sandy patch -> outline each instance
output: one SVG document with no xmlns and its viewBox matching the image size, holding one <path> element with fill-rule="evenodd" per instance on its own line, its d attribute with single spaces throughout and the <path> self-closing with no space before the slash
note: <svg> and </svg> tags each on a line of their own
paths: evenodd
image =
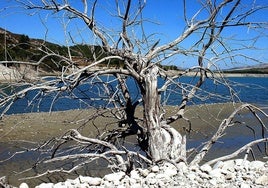
<svg viewBox="0 0 268 188">
<path fill-rule="evenodd" d="M 64 111 L 48 113 L 40 112 L 42 113 L 31 113 L 11 115 L 6 115 L 0 122 L 0 141 L 3 142 L 15 140 L 39 141 L 43 141 L 52 137 L 58 136 L 70 129 L 77 128 L 85 124 L 90 130 L 91 137 L 97 132 L 96 127 L 100 129 L 100 130 L 106 127 L 112 127 L 116 125 L 116 120 L 110 116 L 106 117 L 99 115 L 93 123 L 87 121 L 93 114 L 94 110 L 70 110 L 68 111 Z M 230 115 L 235 107 L 232 103 L 227 104 L 207 105 L 200 105 L 192 107 L 187 107 L 186 110 L 185 117 L 189 119 L 193 130 L 201 134 L 202 130 L 215 130 L 223 119 Z M 189 123 L 185 120 L 182 119 L 172 124 L 175 128 L 181 131 L 189 128 Z M 167 115 L 169 115 L 176 111 L 176 107 L 166 106 Z M 142 109 L 137 109 L 136 115 L 141 118 Z"/>
</svg>

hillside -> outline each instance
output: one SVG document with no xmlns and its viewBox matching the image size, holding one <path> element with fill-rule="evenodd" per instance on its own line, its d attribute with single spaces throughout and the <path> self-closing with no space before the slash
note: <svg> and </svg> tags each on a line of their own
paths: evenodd
<svg viewBox="0 0 268 188">
<path fill-rule="evenodd" d="M 66 46 L 62 46 L 39 39 L 35 39 L 31 38 L 26 35 L 16 34 L 5 30 L 0 27 L 0 61 L 19 61 L 36 62 L 47 53 L 53 53 L 64 56 L 64 57 L 68 57 L 68 49 Z M 78 65 L 84 65 L 88 64 L 92 61 L 94 52 L 98 58 L 105 56 L 102 52 L 101 47 L 98 46 L 80 45 L 75 45 L 70 47 L 71 56 L 73 61 Z M 48 72 L 61 71 L 63 66 L 67 64 L 63 62 L 59 63 L 60 59 L 54 56 L 55 57 L 50 57 L 45 59 L 39 68 Z M 15 66 L 13 65 L 6 65 L 9 66 Z"/>
<path fill-rule="evenodd" d="M 242 73 L 258 74 L 268 74 L 268 63 L 265 63 L 256 65 L 251 66 L 239 67 L 231 68 L 233 69 L 224 70 L 225 73 L 239 73 L 244 74 Z"/>
<path fill-rule="evenodd" d="M 0 61 L 10 60 L 19 61 L 36 62 L 40 60 L 40 58 L 44 56 L 46 52 L 52 52 L 63 56 L 68 58 L 68 49 L 66 46 L 62 46 L 39 39 L 34 39 L 22 34 L 16 34 L 6 30 L 0 28 Z M 84 66 L 89 64 L 93 61 L 93 57 L 99 59 L 107 55 L 102 50 L 101 46 L 94 46 L 82 44 L 78 44 L 70 47 L 70 52 L 72 57 L 72 61 L 79 66 Z M 252 66 L 242 67 L 238 67 L 222 71 L 225 73 L 237 73 L 244 74 L 242 73 L 259 74 L 268 74 L 268 63 Z M 66 66 L 66 63 L 61 61 L 58 57 L 51 57 L 45 59 L 41 65 L 39 66 L 39 70 L 44 71 L 48 73 L 57 71 L 61 71 L 63 66 Z M 166 70 L 178 70 L 178 67 L 172 65 L 168 66 L 163 65 L 162 68 Z M 109 62 L 109 66 L 123 66 L 123 64 L 117 61 L 115 62 Z M 7 64 L 6 67 L 17 66 L 12 64 Z M 104 62 L 105 65 L 108 62 Z"/>
<path fill-rule="evenodd" d="M 46 54 L 44 52 L 51 52 L 67 57 L 69 56 L 67 47 L 52 43 L 42 40 L 29 38 L 27 35 L 15 34 L 9 31 L 0 28 L 0 61 L 9 60 L 36 62 Z M 103 58 L 103 57 L 108 55 L 103 52 L 102 48 L 99 46 L 80 44 L 78 44 L 70 47 L 70 52 L 72 57 L 72 61 L 79 66 L 84 66 L 89 64 L 93 61 L 93 57 L 97 59 Z M 60 60 L 54 57 L 45 60 L 43 64 L 38 68 L 40 68 L 47 72 L 60 71 L 65 64 L 64 63 L 58 64 L 54 64 Z M 108 62 L 110 67 L 119 67 L 124 65 L 120 62 L 116 61 L 111 61 L 107 62 L 102 63 L 106 65 Z M 162 68 L 166 70 L 177 70 L 177 66 L 167 65 L 162 66 Z M 42 49 L 43 53 L 39 50 Z"/>
<path fill-rule="evenodd" d="M 67 54 L 67 48 L 38 39 L 34 39 L 30 38 L 26 35 L 15 34 L 0 28 L 0 61 L 19 61 L 36 62 L 44 55 L 46 51 L 50 50 L 58 54 L 62 55 Z M 61 67 L 55 66 L 53 62 L 57 58 L 49 58 L 51 59 L 46 59 L 43 64 L 40 65 L 40 68 L 45 70 L 48 71 L 52 71 L 47 68 L 47 67 L 51 67 L 53 72 L 61 69 Z M 9 64 L 7 66 L 15 66 L 17 65 Z M 42 48 L 43 52 L 40 50 Z"/>
</svg>

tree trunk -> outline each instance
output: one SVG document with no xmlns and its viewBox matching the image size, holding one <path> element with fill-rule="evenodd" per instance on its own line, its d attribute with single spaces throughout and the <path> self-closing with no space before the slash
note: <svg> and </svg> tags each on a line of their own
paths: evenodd
<svg viewBox="0 0 268 188">
<path fill-rule="evenodd" d="M 171 160 L 176 162 L 181 160 L 186 161 L 186 137 L 181 135 L 179 132 L 167 124 L 166 121 L 160 118 L 160 96 L 158 92 L 157 86 L 158 66 L 154 66 L 149 69 L 145 75 L 144 80 L 144 90 L 143 94 L 144 110 L 144 116 L 145 124 L 147 129 L 149 140 L 149 153 L 152 160 L 156 162 L 162 160 Z"/>
</svg>

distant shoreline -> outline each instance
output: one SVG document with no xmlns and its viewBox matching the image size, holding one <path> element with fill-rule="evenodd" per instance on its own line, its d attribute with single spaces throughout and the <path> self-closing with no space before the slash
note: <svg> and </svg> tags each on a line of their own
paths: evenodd
<svg viewBox="0 0 268 188">
<path fill-rule="evenodd" d="M 20 81 L 22 78 L 22 74 L 21 74 L 16 70 L 6 67 L 0 64 L 0 83 L 7 83 Z M 268 74 L 266 73 L 258 73 L 260 74 L 254 73 L 213 73 L 213 74 L 209 72 L 207 74 L 208 77 L 268 77 Z M 38 74 L 38 73 L 32 70 L 30 72 L 28 69 L 29 73 L 23 76 L 27 79 L 35 78 L 33 79 L 36 80 L 39 78 L 41 78 L 47 75 L 54 76 L 58 75 L 60 74 L 50 73 L 45 73 L 43 72 Z M 165 73 L 169 76 L 175 76 L 180 74 L 182 76 L 197 76 L 200 74 L 197 72 L 190 72 L 186 73 L 183 71 L 173 70 L 169 70 Z"/>
<path fill-rule="evenodd" d="M 246 73 L 214 73 L 215 75 L 213 76 L 221 77 L 219 76 L 223 75 L 223 77 L 268 77 L 268 74 L 262 74 Z"/>
<path fill-rule="evenodd" d="M 266 73 L 258 73 L 260 74 L 252 73 L 223 73 L 213 72 L 213 74 L 209 72 L 207 74 L 208 77 L 268 77 L 268 74 Z M 167 71 L 168 76 L 174 76 L 180 74 L 184 74 L 186 76 L 195 76 L 200 74 L 196 72 L 189 72 L 186 74 L 182 71 L 168 70 L 170 71 Z"/>
</svg>

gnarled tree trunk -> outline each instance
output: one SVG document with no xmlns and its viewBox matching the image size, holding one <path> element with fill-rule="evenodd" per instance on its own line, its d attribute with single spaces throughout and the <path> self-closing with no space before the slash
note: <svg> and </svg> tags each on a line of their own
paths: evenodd
<svg viewBox="0 0 268 188">
<path fill-rule="evenodd" d="M 144 74 L 144 89 L 143 93 L 144 111 L 144 117 L 145 125 L 147 129 L 149 143 L 149 153 L 152 160 L 156 162 L 162 160 L 168 160 L 177 161 L 181 160 L 186 161 L 186 140 L 185 136 L 183 136 L 176 130 L 167 124 L 165 120 L 161 118 L 160 105 L 160 96 L 157 87 L 158 66 L 153 66 Z"/>
</svg>

